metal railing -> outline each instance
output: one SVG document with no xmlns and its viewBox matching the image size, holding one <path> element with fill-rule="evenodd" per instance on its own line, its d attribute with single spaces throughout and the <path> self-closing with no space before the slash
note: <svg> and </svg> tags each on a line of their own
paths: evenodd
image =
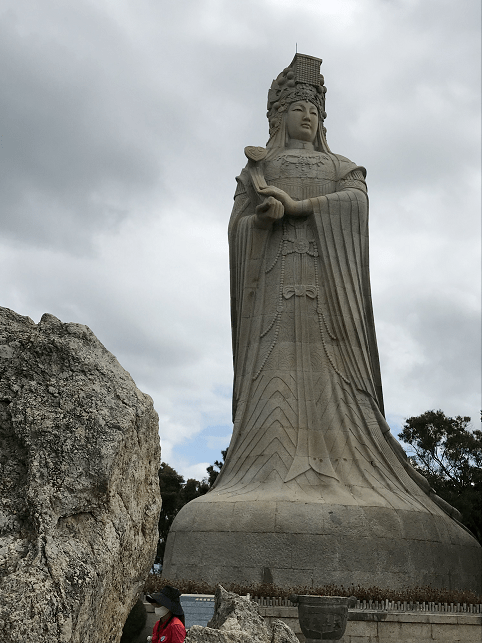
<svg viewBox="0 0 482 643">
<path fill-rule="evenodd" d="M 452 603 L 408 601 L 391 601 L 387 599 L 379 601 L 375 600 L 358 600 L 353 610 L 409 612 L 455 613 L 482 614 L 482 604 Z M 250 596 L 251 600 L 257 602 L 260 607 L 297 607 L 293 603 L 286 598 L 280 597 L 264 597 Z"/>
</svg>

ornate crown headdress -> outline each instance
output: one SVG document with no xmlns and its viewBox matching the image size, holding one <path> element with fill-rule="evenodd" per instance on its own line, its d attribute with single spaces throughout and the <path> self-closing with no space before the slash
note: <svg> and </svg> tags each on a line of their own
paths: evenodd
<svg viewBox="0 0 482 643">
<path fill-rule="evenodd" d="M 310 56 L 296 53 L 289 67 L 285 68 L 272 83 L 271 87 L 268 93 L 267 116 L 269 120 L 269 128 L 270 136 L 274 135 L 280 126 L 282 115 L 288 108 L 290 104 L 298 100 L 307 100 L 315 104 L 318 109 L 320 118 L 323 122 L 326 117 L 325 106 L 325 94 L 327 90 L 324 84 L 324 77 L 320 73 L 320 66 L 323 60 Z"/>
</svg>

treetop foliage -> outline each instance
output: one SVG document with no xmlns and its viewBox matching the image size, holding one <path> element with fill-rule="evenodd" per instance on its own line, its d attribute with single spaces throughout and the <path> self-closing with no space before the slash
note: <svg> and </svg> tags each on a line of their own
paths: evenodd
<svg viewBox="0 0 482 643">
<path fill-rule="evenodd" d="M 160 489 L 162 500 L 162 507 L 158 523 L 159 531 L 159 540 L 155 562 L 162 562 L 168 533 L 173 521 L 177 514 L 183 506 L 192 500 L 206 493 L 213 485 L 223 465 L 228 450 L 222 451 L 222 462 L 216 460 L 213 465 L 207 467 L 207 477 L 200 481 L 191 478 L 185 481 L 182 475 L 178 474 L 171 466 L 164 462 L 162 462 L 158 471 Z"/>
<path fill-rule="evenodd" d="M 211 488 L 216 480 L 220 472 L 225 460 L 227 453 L 227 449 L 221 451 L 222 457 L 222 462 L 215 460 L 214 464 L 207 467 L 208 478 L 207 481 L 209 485 L 209 488 Z M 216 472 L 215 466 L 218 470 Z"/>
<path fill-rule="evenodd" d="M 459 484 L 466 484 L 472 481 L 474 468 L 482 468 L 482 431 L 478 430 L 470 431 L 470 424 L 471 418 L 458 416 L 454 418 L 448 417 L 440 410 L 436 411 L 428 411 L 419 416 L 408 418 L 399 437 L 405 442 L 411 445 L 414 451 L 417 464 L 432 475 L 436 475 Z"/>
<path fill-rule="evenodd" d="M 472 430 L 470 423 L 471 417 L 448 417 L 440 410 L 432 410 L 407 419 L 399 438 L 411 447 L 412 451 L 409 455 L 411 463 L 427 480 L 438 495 L 461 512 L 464 523 L 482 544 L 482 430 Z"/>
</svg>

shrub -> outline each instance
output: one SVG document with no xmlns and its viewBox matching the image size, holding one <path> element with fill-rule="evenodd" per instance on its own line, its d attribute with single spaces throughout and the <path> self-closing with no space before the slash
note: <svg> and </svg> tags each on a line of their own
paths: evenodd
<svg viewBox="0 0 482 643">
<path fill-rule="evenodd" d="M 245 585 L 235 583 L 223 585 L 225 589 L 240 595 L 249 594 L 254 597 L 275 597 L 286 598 L 291 594 L 338 596 L 355 596 L 359 600 L 373 600 L 377 601 L 386 600 L 392 601 L 481 604 L 482 597 L 469 590 L 458 590 L 438 589 L 427 586 L 421 587 L 405 588 L 398 590 L 389 590 L 376 587 L 363 587 L 359 585 L 353 585 L 348 587 L 331 585 L 317 587 L 297 586 L 289 588 L 281 588 L 271 584 Z M 170 580 L 158 575 L 149 575 L 144 590 L 147 594 L 159 591 L 166 585 L 172 585 L 176 587 L 184 594 L 214 594 L 215 586 L 201 581 L 185 580 Z"/>
</svg>

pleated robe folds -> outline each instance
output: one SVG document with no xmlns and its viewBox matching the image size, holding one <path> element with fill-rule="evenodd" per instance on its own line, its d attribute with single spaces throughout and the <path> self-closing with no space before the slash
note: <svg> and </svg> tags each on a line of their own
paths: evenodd
<svg viewBox="0 0 482 643">
<path fill-rule="evenodd" d="M 481 550 L 476 540 L 458 523 L 458 512 L 432 492 L 426 480 L 409 465 L 405 452 L 391 434 L 383 415 L 380 378 L 368 273 L 368 205 L 363 169 L 336 154 L 290 149 L 271 152 L 262 169 L 266 182 L 282 189 L 296 199 L 312 199 L 313 214 L 305 218 L 284 217 L 266 230 L 260 227 L 254 211 L 260 200 L 252 185 L 251 168 L 241 172 L 229 229 L 234 367 L 233 434 L 224 465 L 212 490 L 184 506 L 174 520 L 167 540 L 163 572 L 167 578 L 200 580 L 212 583 L 274 583 L 280 587 L 360 584 L 395 589 L 425 585 L 480 590 Z"/>
<path fill-rule="evenodd" d="M 314 213 L 306 218 L 285 217 L 267 230 L 257 227 L 255 208 L 259 201 L 246 168 L 240 176 L 229 228 L 234 369 L 233 415 L 234 429 L 227 459 L 215 487 L 215 496 L 285 497 L 351 504 L 390 506 L 398 508 L 439 511 L 427 497 L 428 484 L 412 470 L 383 417 L 381 382 L 370 291 L 368 256 L 368 203 L 363 170 L 344 157 L 331 154 L 288 150 L 263 166 L 267 182 L 282 188 L 295 199 L 312 198 Z"/>
</svg>

